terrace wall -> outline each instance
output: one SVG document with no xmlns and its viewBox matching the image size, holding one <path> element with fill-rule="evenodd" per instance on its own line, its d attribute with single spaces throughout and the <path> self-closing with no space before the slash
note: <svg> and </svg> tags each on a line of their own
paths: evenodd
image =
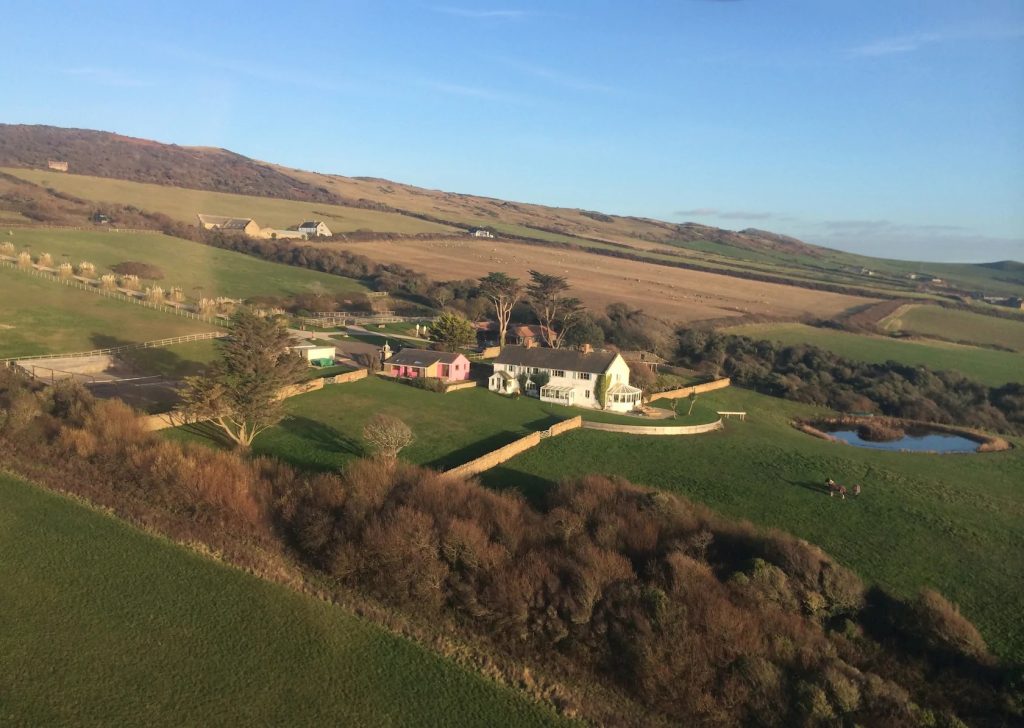
<svg viewBox="0 0 1024 728">
<path fill-rule="evenodd" d="M 692 394 L 699 394 L 720 389 L 730 387 L 731 381 L 728 377 L 703 384 L 695 385 L 678 389 L 655 393 L 650 396 L 650 401 L 654 401 L 660 399 L 675 399 L 688 397 Z"/>
<path fill-rule="evenodd" d="M 579 415 L 572 418 L 556 423 L 546 430 L 531 433 L 515 441 L 462 465 L 458 466 L 446 471 L 446 475 L 467 477 L 481 473 L 503 463 L 524 452 L 538 445 L 542 439 L 560 434 L 582 426 L 582 419 Z"/>
</svg>

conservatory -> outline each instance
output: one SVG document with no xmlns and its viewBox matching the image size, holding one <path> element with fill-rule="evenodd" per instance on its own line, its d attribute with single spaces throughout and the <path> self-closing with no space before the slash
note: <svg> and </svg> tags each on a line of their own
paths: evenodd
<svg viewBox="0 0 1024 728">
<path fill-rule="evenodd" d="M 629 384 L 617 383 L 609 387 L 606 394 L 605 403 L 605 409 L 620 412 L 628 412 L 641 407 L 642 401 L 642 390 Z"/>
</svg>

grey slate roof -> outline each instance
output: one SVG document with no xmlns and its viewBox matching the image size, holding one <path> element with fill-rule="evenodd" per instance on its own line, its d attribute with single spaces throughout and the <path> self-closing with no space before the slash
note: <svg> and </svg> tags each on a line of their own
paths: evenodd
<svg viewBox="0 0 1024 728">
<path fill-rule="evenodd" d="M 604 373 L 618 355 L 614 352 L 601 351 L 588 353 L 570 349 L 528 348 L 507 345 L 493 362 L 500 364 L 535 367 L 545 369 L 585 372 L 596 374 Z"/>
<path fill-rule="evenodd" d="M 405 348 L 387 360 L 386 364 L 398 364 L 407 366 L 426 367 L 430 366 L 437 362 L 448 364 L 452 364 L 462 354 L 428 350 Z"/>
</svg>

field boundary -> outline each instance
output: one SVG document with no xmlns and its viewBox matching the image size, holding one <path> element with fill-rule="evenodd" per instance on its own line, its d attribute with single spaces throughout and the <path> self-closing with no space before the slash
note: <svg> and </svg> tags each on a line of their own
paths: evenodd
<svg viewBox="0 0 1024 728">
<path fill-rule="evenodd" d="M 460 477 L 469 477 L 481 473 L 509 460 L 523 452 L 539 445 L 542 439 L 546 439 L 583 426 L 582 416 L 575 417 L 556 423 L 546 430 L 533 432 L 506 445 L 468 462 L 445 471 L 445 476 Z"/>
<path fill-rule="evenodd" d="M 5 267 L 56 283 L 85 291 L 105 297 L 136 304 L 155 310 L 205 322 L 213 325 L 224 326 L 230 326 L 229 320 L 225 318 L 216 318 L 202 315 L 179 307 L 152 302 L 136 296 L 123 293 L 119 290 L 111 291 L 96 285 L 91 285 L 81 281 L 95 279 L 80 279 L 79 277 L 61 278 L 58 274 L 47 269 L 41 269 L 34 264 L 29 268 L 22 267 L 5 256 L 0 256 L 0 267 Z"/>
<path fill-rule="evenodd" d="M 626 425 L 589 421 L 583 422 L 583 428 L 610 432 L 656 436 L 680 436 L 695 435 L 725 429 L 721 416 L 717 421 L 700 425 L 678 426 L 660 426 Z"/>
<path fill-rule="evenodd" d="M 649 401 L 655 401 L 659 399 L 676 399 L 688 397 L 692 394 L 700 394 L 706 392 L 713 391 L 731 386 L 731 379 L 727 378 L 723 378 L 714 381 L 663 392 L 654 393 L 650 396 Z"/>
<path fill-rule="evenodd" d="M 156 348 L 183 343 L 227 337 L 227 332 L 219 331 L 185 335 L 150 341 L 82 352 L 46 354 L 27 356 L 12 357 L 0 359 L 0 363 L 9 364 L 13 362 L 49 360 L 86 357 L 120 353 L 125 351 L 148 348 Z"/>
</svg>

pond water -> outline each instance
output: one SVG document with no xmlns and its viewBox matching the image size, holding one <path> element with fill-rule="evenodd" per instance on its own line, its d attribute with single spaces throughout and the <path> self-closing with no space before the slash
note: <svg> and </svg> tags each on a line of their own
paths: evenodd
<svg viewBox="0 0 1024 728">
<path fill-rule="evenodd" d="M 868 441 L 861 438 L 856 428 L 841 428 L 827 431 L 833 436 L 851 445 L 867 448 L 894 451 L 949 453 L 963 453 L 976 451 L 980 443 L 961 436 L 936 432 L 922 428 L 907 429 L 905 435 L 901 439 L 885 442 Z"/>
</svg>

